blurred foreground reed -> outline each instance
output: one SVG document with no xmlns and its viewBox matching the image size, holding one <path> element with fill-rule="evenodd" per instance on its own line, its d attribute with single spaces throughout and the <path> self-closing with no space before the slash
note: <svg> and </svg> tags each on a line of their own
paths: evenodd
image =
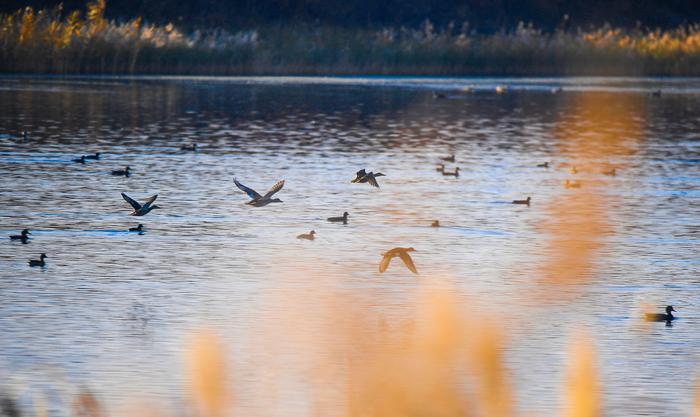
<svg viewBox="0 0 700 417">
<path fill-rule="evenodd" d="M 37 11 L 29 7 L 11 14 L 0 15 L 0 71 L 7 73 L 104 74 L 408 74 L 453 75 L 477 74 L 518 75 L 699 75 L 700 68 L 700 24 L 693 24 L 666 31 L 647 29 L 626 30 L 607 27 L 591 30 L 559 30 L 549 34 L 523 23 L 512 30 L 486 35 L 475 33 L 466 23 L 460 27 L 453 25 L 438 30 L 427 20 L 419 29 L 389 28 L 381 30 L 351 29 L 304 25 L 275 26 L 237 31 L 214 29 L 184 33 L 171 24 L 159 26 L 144 23 L 140 17 L 121 23 L 105 20 L 105 0 L 88 3 L 86 14 L 78 11 L 66 12 L 60 7 Z"/>
</svg>

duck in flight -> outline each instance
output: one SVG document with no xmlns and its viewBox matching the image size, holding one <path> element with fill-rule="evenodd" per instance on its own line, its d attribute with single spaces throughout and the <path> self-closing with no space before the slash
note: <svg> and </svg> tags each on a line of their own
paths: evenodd
<svg viewBox="0 0 700 417">
<path fill-rule="evenodd" d="M 645 313 L 645 321 L 662 322 L 669 322 L 675 319 L 675 316 L 671 313 L 676 311 L 673 306 L 668 305 L 665 310 L 667 314 L 659 313 Z"/>
<path fill-rule="evenodd" d="M 125 169 L 121 170 L 113 170 L 111 173 L 111 175 L 116 176 L 122 176 L 129 177 L 131 173 L 130 171 L 130 167 L 126 165 Z"/>
<path fill-rule="evenodd" d="M 313 230 L 312 230 L 307 234 L 300 234 L 296 237 L 299 239 L 308 240 L 314 240 L 316 232 Z"/>
<path fill-rule="evenodd" d="M 356 177 L 350 183 L 367 183 L 379 189 L 379 185 L 375 177 L 386 176 L 386 175 L 380 172 L 375 173 L 371 172 L 367 173 L 364 168 L 356 172 Z"/>
<path fill-rule="evenodd" d="M 48 258 L 45 253 L 42 253 L 40 257 L 40 260 L 29 260 L 28 262 L 31 268 L 32 267 L 44 267 L 45 265 L 45 258 Z"/>
<path fill-rule="evenodd" d="M 513 199 L 512 204 L 530 205 L 531 197 L 529 196 L 524 200 L 514 200 Z"/>
<path fill-rule="evenodd" d="M 331 217 L 326 219 L 330 222 L 340 223 L 341 221 L 343 224 L 347 224 L 347 220 L 349 215 L 348 212 L 344 212 L 342 217 Z"/>
<path fill-rule="evenodd" d="M 408 253 L 416 250 L 412 247 L 406 248 L 396 247 L 383 254 L 382 253 L 383 257 L 379 266 L 379 272 L 382 273 L 387 269 L 392 259 L 397 256 L 400 257 L 408 269 L 412 272 L 416 274 L 418 273 L 412 259 Z"/>
<path fill-rule="evenodd" d="M 261 195 L 253 189 L 246 186 L 237 181 L 234 177 L 234 182 L 237 187 L 248 195 L 251 199 L 247 204 L 256 207 L 262 207 L 267 205 L 271 203 L 280 203 L 283 201 L 278 198 L 272 198 L 272 196 L 278 192 L 283 188 L 284 184 L 284 180 L 279 181 L 270 188 L 265 195 Z"/>
<path fill-rule="evenodd" d="M 89 155 L 85 156 L 85 159 L 96 160 L 100 160 L 101 154 L 100 152 L 97 152 L 93 155 Z"/>
<path fill-rule="evenodd" d="M 157 199 L 158 195 L 154 195 L 151 197 L 142 205 L 124 193 L 121 193 L 123 199 L 129 203 L 133 207 L 134 211 L 129 215 L 136 216 L 143 216 L 149 213 L 151 210 L 161 208 L 157 205 L 154 205 L 153 202 Z"/>
<path fill-rule="evenodd" d="M 23 229 L 19 235 L 10 235 L 10 239 L 13 240 L 21 240 L 23 244 L 24 243 L 27 243 L 28 239 L 29 241 L 29 236 L 27 235 L 31 234 L 28 229 Z"/>
</svg>

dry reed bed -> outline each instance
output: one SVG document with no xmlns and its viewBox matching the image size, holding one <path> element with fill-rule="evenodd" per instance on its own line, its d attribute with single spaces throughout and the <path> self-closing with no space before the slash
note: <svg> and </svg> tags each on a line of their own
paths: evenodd
<svg viewBox="0 0 700 417">
<path fill-rule="evenodd" d="M 605 27 L 594 30 L 559 30 L 549 34 L 523 24 L 513 30 L 483 36 L 472 31 L 467 23 L 459 28 L 452 25 L 437 31 L 428 20 L 418 29 L 353 30 L 337 28 L 304 26 L 270 27 L 233 33 L 222 29 L 184 33 L 171 24 L 160 26 L 145 24 L 139 16 L 123 24 L 105 20 L 105 0 L 88 3 L 86 13 L 74 11 L 68 13 L 59 8 L 36 11 L 29 7 L 11 14 L 0 15 L 0 71 L 9 73 L 105 74 L 409 74 L 455 75 L 466 74 L 535 75 L 700 75 L 700 24 L 688 25 L 672 30 L 625 30 Z"/>
</svg>

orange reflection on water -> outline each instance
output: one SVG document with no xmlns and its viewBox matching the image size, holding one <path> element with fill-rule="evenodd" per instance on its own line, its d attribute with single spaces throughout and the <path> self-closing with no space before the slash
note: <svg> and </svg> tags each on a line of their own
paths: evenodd
<svg viewBox="0 0 700 417">
<path fill-rule="evenodd" d="M 637 94 L 581 93 L 572 95 L 569 101 L 564 104 L 561 117 L 554 130 L 559 156 L 563 162 L 560 166 L 566 168 L 570 181 L 580 181 L 580 188 L 562 189 L 561 193 L 547 205 L 547 220 L 542 226 L 549 238 L 541 275 L 545 283 L 576 283 L 585 282 L 593 275 L 598 254 L 604 243 L 602 238 L 611 232 L 611 195 L 606 188 L 615 187 L 615 177 L 603 174 L 614 168 L 623 175 L 644 134 L 642 122 L 646 113 L 642 105 L 643 96 Z"/>
</svg>

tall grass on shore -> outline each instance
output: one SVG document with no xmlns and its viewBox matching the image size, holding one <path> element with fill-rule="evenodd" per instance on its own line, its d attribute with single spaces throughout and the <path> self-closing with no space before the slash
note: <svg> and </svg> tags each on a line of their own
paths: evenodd
<svg viewBox="0 0 700 417">
<path fill-rule="evenodd" d="M 30 7 L 0 16 L 0 72 L 11 73 L 103 74 L 403 74 L 464 75 L 470 74 L 525 75 L 700 75 L 700 23 L 665 31 L 645 29 L 626 30 L 606 27 L 590 30 L 563 30 L 547 33 L 522 23 L 512 30 L 486 35 L 475 33 L 466 23 L 460 27 L 450 25 L 438 31 L 428 20 L 418 29 L 390 28 L 380 30 L 315 27 L 307 25 L 274 26 L 235 32 L 217 29 L 184 33 L 171 24 L 160 26 L 145 23 L 139 16 L 125 22 L 107 21 L 104 16 L 106 0 L 97 0 L 88 4 L 85 14 L 78 11 L 65 12 L 60 6 L 49 10 L 35 10 Z"/>
</svg>

